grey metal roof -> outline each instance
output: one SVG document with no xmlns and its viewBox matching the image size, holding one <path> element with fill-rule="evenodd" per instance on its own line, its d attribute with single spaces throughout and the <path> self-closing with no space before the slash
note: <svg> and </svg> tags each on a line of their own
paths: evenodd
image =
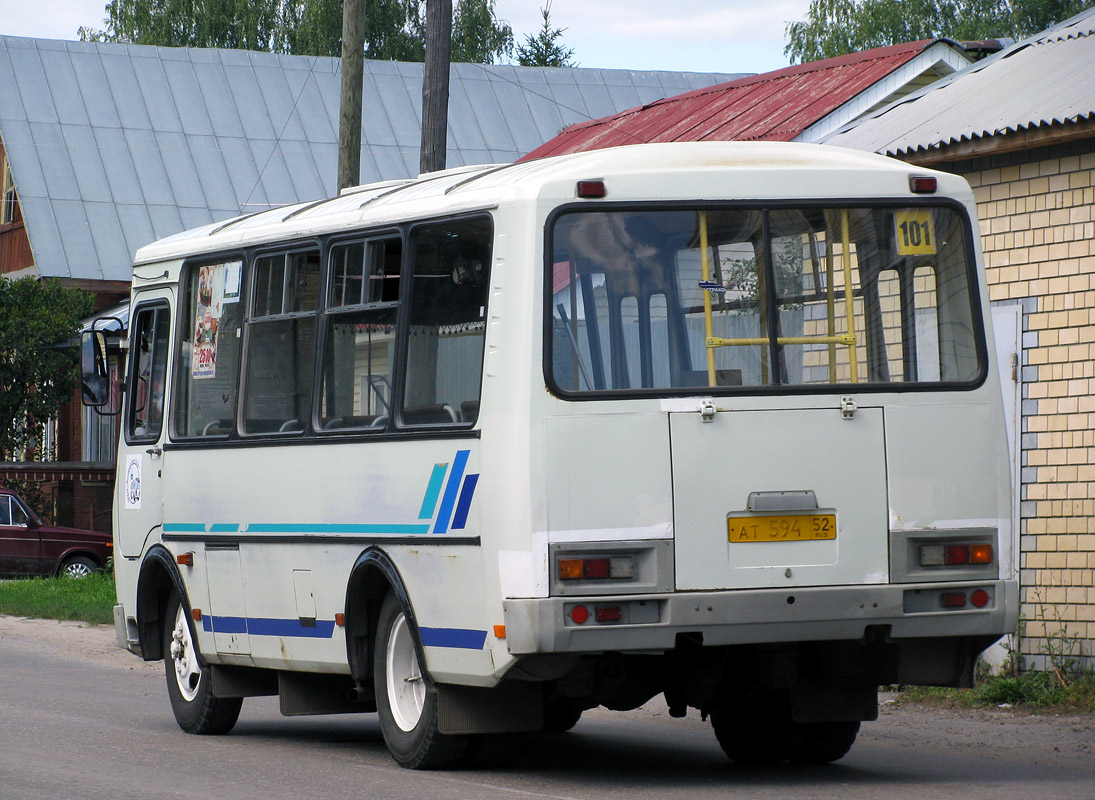
<svg viewBox="0 0 1095 800">
<path fill-rule="evenodd" d="M 826 143 L 894 155 L 908 155 L 970 140 L 1095 118 L 1095 8 L 1092 8 L 952 75 L 915 94 L 857 122 L 853 122 L 822 141 Z"/>
<path fill-rule="evenodd" d="M 129 280 L 131 258 L 138 247 L 179 231 L 272 206 L 323 198 L 335 192 L 340 74 L 338 59 L 214 49 L 182 49 L 76 42 L 0 36 L 0 134 L 9 157 L 39 275 L 86 279 Z M 448 166 L 513 161 L 574 123 L 741 76 L 724 74 L 454 64 L 451 76 L 448 143 Z M 361 182 L 413 177 L 418 174 L 422 63 L 365 61 Z"/>
</svg>

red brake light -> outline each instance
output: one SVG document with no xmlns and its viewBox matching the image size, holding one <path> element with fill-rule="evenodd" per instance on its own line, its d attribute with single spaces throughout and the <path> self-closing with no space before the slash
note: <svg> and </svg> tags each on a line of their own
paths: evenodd
<svg viewBox="0 0 1095 800">
<path fill-rule="evenodd" d="M 937 192 L 937 178 L 928 176 L 910 176 L 909 179 L 910 190 L 914 193 L 923 194 Z"/>
<path fill-rule="evenodd" d="M 610 573 L 610 558 L 588 558 L 584 560 L 584 577 L 588 579 L 601 579 L 608 578 Z"/>
<path fill-rule="evenodd" d="M 621 607 L 617 606 L 600 606 L 595 609 L 595 618 L 597 622 L 609 622 L 620 621 L 622 617 Z"/>
<path fill-rule="evenodd" d="M 577 182 L 576 191 L 577 197 L 584 199 L 599 199 L 606 197 L 606 188 L 604 182 L 600 180 L 585 180 Z"/>
<path fill-rule="evenodd" d="M 572 608 L 570 612 L 570 616 L 573 622 L 577 624 L 583 624 L 589 619 L 589 611 L 585 606 L 577 605 Z"/>
<path fill-rule="evenodd" d="M 968 545 L 947 545 L 945 549 L 945 563 L 948 565 L 962 565 L 970 563 L 970 549 Z"/>
<path fill-rule="evenodd" d="M 950 592 L 942 594 L 942 604 L 944 608 L 960 608 L 966 606 L 966 595 L 962 592 Z"/>
<path fill-rule="evenodd" d="M 985 590 L 979 589 L 973 592 L 970 597 L 970 600 L 973 606 L 977 608 L 984 608 L 987 606 L 991 599 L 988 593 Z"/>
</svg>

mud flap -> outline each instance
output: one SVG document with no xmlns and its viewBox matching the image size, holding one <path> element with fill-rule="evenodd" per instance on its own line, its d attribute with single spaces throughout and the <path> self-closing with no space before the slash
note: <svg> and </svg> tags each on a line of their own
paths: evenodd
<svg viewBox="0 0 1095 800">
<path fill-rule="evenodd" d="M 445 684 L 435 686 L 438 696 L 438 731 L 443 734 L 468 734 L 522 732 L 535 732 L 543 729 L 543 689 L 541 683 L 524 681 L 504 681 L 495 688 L 487 688 Z"/>
</svg>

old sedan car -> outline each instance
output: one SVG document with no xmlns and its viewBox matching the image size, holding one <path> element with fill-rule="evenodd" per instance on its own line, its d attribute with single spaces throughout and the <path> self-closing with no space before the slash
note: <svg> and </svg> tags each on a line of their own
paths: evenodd
<svg viewBox="0 0 1095 800">
<path fill-rule="evenodd" d="M 41 576 L 64 575 L 72 577 L 85 577 L 105 566 L 112 553 L 112 535 L 94 531 L 46 525 L 17 493 L 0 488 L 0 576 Z"/>
</svg>

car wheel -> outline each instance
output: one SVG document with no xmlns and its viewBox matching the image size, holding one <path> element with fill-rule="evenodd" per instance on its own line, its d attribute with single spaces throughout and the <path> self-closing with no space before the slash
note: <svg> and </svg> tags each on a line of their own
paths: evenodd
<svg viewBox="0 0 1095 800">
<path fill-rule="evenodd" d="M 785 692 L 765 692 L 730 713 L 711 713 L 711 720 L 718 742 L 728 757 L 735 762 L 744 765 L 775 765 L 790 760 L 796 752 L 802 739 L 804 726 L 794 722 L 791 716 L 789 699 Z"/>
<path fill-rule="evenodd" d="M 543 723 L 542 732 L 557 734 L 569 731 L 578 723 L 586 707 L 580 701 L 570 698 L 561 698 L 543 704 Z"/>
<path fill-rule="evenodd" d="M 803 726 L 803 736 L 791 759 L 793 763 L 810 764 L 827 764 L 842 758 L 850 749 L 856 740 L 861 722 L 831 722 L 809 723 Z"/>
<path fill-rule="evenodd" d="M 58 571 L 58 574 L 65 577 L 78 578 L 84 578 L 89 576 L 100 569 L 99 565 L 89 557 L 80 555 L 76 555 L 68 558 L 64 561 Z"/>
<path fill-rule="evenodd" d="M 236 724 L 242 705 L 242 698 L 217 698 L 212 693 L 210 675 L 200 658 L 190 623 L 188 609 L 176 591 L 172 589 L 167 601 L 164 630 L 164 661 L 168 693 L 174 715 L 179 726 L 188 733 L 207 735 L 227 733 Z"/>
<path fill-rule="evenodd" d="M 384 601 L 378 620 L 374 651 L 374 685 L 381 730 L 390 753 L 398 764 L 409 769 L 437 769 L 455 766 L 467 752 L 468 736 L 440 734 L 437 727 L 438 715 L 437 693 L 421 666 L 416 636 L 398 599 L 394 594 L 389 594 Z"/>
</svg>

